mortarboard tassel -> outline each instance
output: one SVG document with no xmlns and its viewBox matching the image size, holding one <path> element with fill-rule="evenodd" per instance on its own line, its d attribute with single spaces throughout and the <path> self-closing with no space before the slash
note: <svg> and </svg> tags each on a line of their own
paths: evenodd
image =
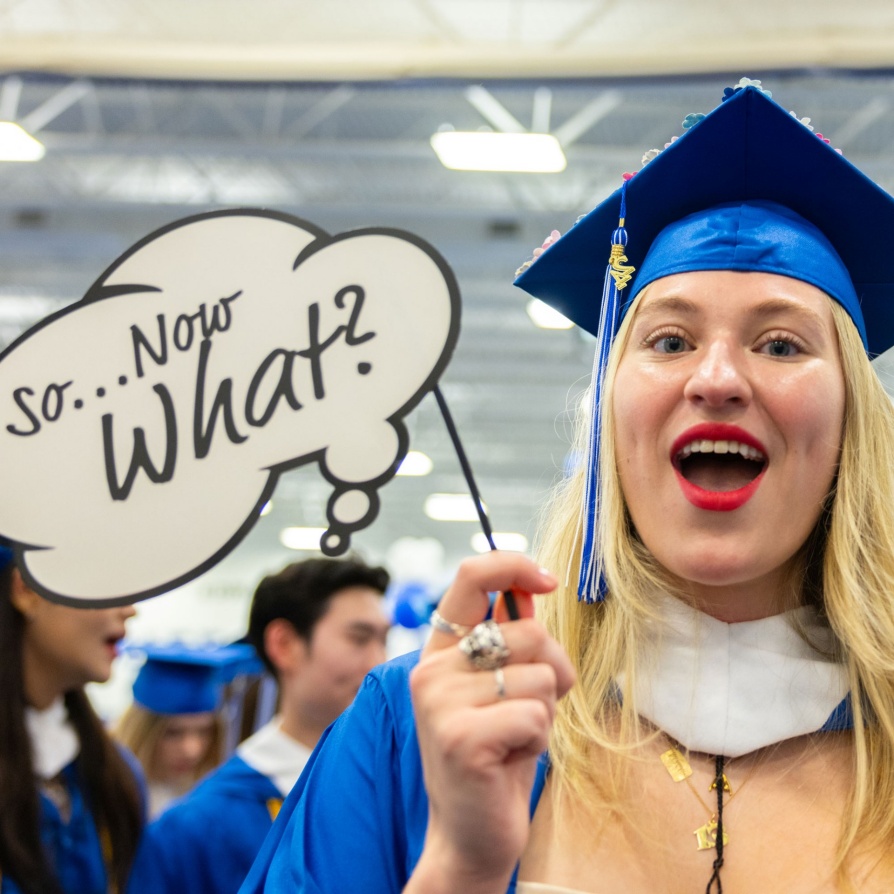
<svg viewBox="0 0 894 894">
<path fill-rule="evenodd" d="M 602 556 L 597 544 L 598 532 L 597 514 L 601 503 L 599 461 L 599 447 L 602 424 L 601 403 L 602 387 L 610 350 L 617 333 L 621 303 L 620 293 L 627 285 L 634 271 L 633 267 L 626 264 L 627 232 L 625 226 L 627 180 L 622 187 L 618 228 L 613 231 L 610 259 L 605 274 L 591 385 L 591 405 L 590 428 L 585 460 L 586 480 L 581 519 L 583 538 L 578 589 L 579 598 L 588 603 L 604 601 L 607 587 L 602 573 Z"/>
</svg>

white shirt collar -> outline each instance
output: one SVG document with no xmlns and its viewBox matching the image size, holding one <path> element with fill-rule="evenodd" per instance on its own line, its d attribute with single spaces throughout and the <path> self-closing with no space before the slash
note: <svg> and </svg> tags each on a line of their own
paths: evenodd
<svg viewBox="0 0 894 894">
<path fill-rule="evenodd" d="M 268 777 L 285 797 L 294 785 L 301 773 L 311 754 L 311 750 L 281 730 L 281 717 L 276 716 L 264 726 L 238 746 L 236 752 L 251 768 Z"/>
<path fill-rule="evenodd" d="M 30 740 L 35 774 L 42 779 L 51 779 L 75 759 L 79 752 L 79 740 L 67 713 L 62 697 L 58 697 L 48 708 L 41 711 L 26 705 L 25 714 L 25 724 Z"/>
<path fill-rule="evenodd" d="M 810 646 L 792 625 L 796 620 L 820 649 L 831 645 L 832 635 L 810 606 L 760 620 L 732 624 L 719 621 L 672 597 L 661 596 L 661 620 L 650 622 L 637 661 L 636 697 L 639 714 L 691 750 L 735 757 L 784 740 L 819 730 L 849 692 L 845 667 L 828 659 Z M 623 674 L 617 681 L 624 692 Z"/>
</svg>

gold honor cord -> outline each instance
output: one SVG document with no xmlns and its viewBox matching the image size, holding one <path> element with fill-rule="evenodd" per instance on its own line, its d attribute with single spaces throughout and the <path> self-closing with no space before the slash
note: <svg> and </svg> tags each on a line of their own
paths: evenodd
<svg viewBox="0 0 894 894">
<path fill-rule="evenodd" d="M 704 809 L 709 818 L 705 824 L 694 830 L 698 850 L 715 849 L 717 842 L 717 812 L 711 808 L 695 787 L 690 777 L 693 771 L 687 759 L 681 751 L 675 747 L 671 747 L 659 756 L 673 782 L 685 782 Z M 728 777 L 723 773 L 720 778 L 723 792 L 729 795 L 728 805 L 744 785 L 733 792 Z M 709 788 L 709 792 L 716 792 L 718 779 L 714 778 Z M 729 836 L 724 829 L 722 841 L 724 845 L 729 844 Z"/>
</svg>

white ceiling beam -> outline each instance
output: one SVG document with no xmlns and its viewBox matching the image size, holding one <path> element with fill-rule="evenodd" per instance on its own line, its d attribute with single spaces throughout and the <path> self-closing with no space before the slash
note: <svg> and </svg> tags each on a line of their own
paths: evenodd
<svg viewBox="0 0 894 894">
<path fill-rule="evenodd" d="M 892 107 L 892 100 L 888 97 L 879 96 L 872 99 L 858 110 L 840 127 L 831 135 L 823 134 L 831 140 L 832 145 L 838 148 L 850 144 L 868 128 L 888 114 Z"/>
<path fill-rule="evenodd" d="M 524 133 L 526 129 L 487 89 L 479 85 L 471 85 L 464 92 L 464 96 L 473 107 L 494 127 L 499 131 L 510 133 Z"/>
<path fill-rule="evenodd" d="M 533 100 L 532 121 L 531 130 L 536 133 L 549 133 L 552 102 L 552 91 L 547 87 L 541 87 L 535 90 Z"/>
<path fill-rule="evenodd" d="M 612 90 L 607 90 L 586 105 L 554 131 L 554 136 L 558 139 L 562 146 L 567 148 L 575 142 L 596 123 L 601 120 L 621 104 L 622 98 L 620 91 Z"/>
<path fill-rule="evenodd" d="M 65 86 L 57 93 L 26 116 L 18 123 L 31 133 L 35 134 L 61 114 L 78 102 L 84 99 L 92 90 L 91 84 L 85 80 L 78 80 Z"/>
<path fill-rule="evenodd" d="M 2 87 L 0 90 L 0 120 L 7 121 L 14 121 L 17 115 L 19 100 L 21 95 L 23 84 L 22 79 L 14 74 L 4 79 Z"/>
</svg>

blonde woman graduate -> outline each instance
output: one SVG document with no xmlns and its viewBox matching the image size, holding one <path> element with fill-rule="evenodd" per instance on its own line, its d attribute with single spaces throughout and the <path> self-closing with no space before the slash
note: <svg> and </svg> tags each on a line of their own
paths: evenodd
<svg viewBox="0 0 894 894">
<path fill-rule="evenodd" d="M 465 562 L 438 607 L 434 633 L 423 651 L 373 671 L 352 707 L 330 730 L 286 804 L 242 892 L 415 892 L 609 894 L 894 891 L 894 412 L 868 359 L 894 344 L 894 200 L 754 82 L 742 80 L 709 115 L 689 115 L 683 132 L 525 269 L 517 283 L 598 336 L 591 408 L 581 426 L 581 465 L 554 496 L 537 560 L 497 552 Z M 510 621 L 501 599 L 489 620 L 489 592 L 511 590 L 523 618 Z"/>
</svg>

